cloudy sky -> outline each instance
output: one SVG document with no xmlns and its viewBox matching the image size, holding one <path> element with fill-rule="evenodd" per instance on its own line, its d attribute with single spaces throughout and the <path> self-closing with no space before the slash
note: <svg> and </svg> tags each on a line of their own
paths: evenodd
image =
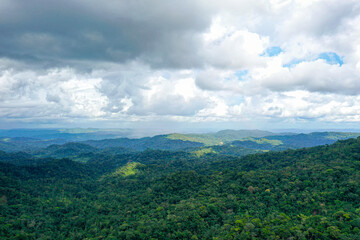
<svg viewBox="0 0 360 240">
<path fill-rule="evenodd" d="M 252 128 L 269 129 L 292 128 L 359 128 L 360 124 L 360 6 L 359 0 L 245 0 L 165 0 L 108 0 L 104 1 L 92 0 L 0 0 L 0 128 L 26 127 L 120 127 L 153 126 L 171 128 L 201 127 L 214 128 Z"/>
</svg>

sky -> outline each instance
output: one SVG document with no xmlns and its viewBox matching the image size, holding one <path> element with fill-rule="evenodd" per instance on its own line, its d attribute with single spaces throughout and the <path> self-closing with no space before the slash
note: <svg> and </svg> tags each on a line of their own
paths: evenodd
<svg viewBox="0 0 360 240">
<path fill-rule="evenodd" d="M 104 1 L 92 0 L 0 0 L 0 128 L 83 127 L 140 127 L 163 129 L 265 129 L 337 129 L 360 128 L 360 2 L 356 0 L 259 0 L 255 1 L 231 0 L 166 0 L 108 0 Z"/>
</svg>

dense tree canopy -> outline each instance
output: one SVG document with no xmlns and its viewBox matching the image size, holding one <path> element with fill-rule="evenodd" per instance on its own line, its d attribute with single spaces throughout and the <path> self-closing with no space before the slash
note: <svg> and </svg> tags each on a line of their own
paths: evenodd
<svg viewBox="0 0 360 240">
<path fill-rule="evenodd" d="M 187 152 L 176 152 L 153 150 L 115 154 L 94 152 L 87 163 L 74 162 L 68 159 L 39 159 L 25 154 L 13 153 L 2 153 L 2 159 L 8 159 L 7 163 L 0 163 L 0 239 L 7 239 L 350 239 L 360 239 L 360 138 L 335 142 L 335 144 L 280 152 L 259 153 L 242 157 L 234 157 L 207 151 L 199 155 Z M 79 151 L 78 146 L 72 146 L 75 151 Z"/>
</svg>

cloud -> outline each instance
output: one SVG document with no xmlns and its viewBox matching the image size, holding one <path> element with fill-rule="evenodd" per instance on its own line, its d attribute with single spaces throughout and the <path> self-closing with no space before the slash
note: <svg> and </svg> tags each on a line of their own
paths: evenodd
<svg viewBox="0 0 360 240">
<path fill-rule="evenodd" d="M 84 0 L 53 2 L 42 0 L 29 1 L 13 0 L 0 0 L 0 98 L 0 120 L 5 121 L 22 121 L 67 122 L 76 120 L 121 122 L 126 121 L 165 121 L 206 122 L 227 121 L 275 123 L 284 121 L 289 123 L 311 121 L 346 122 L 359 121 L 360 67 L 360 30 L 360 4 L 354 0 L 345 1 L 321 0 L 222 1 L 187 0 L 179 2 L 154 0 L 128 1 L 107 1 L 103 3 L 93 0 Z"/>
<path fill-rule="evenodd" d="M 333 93 L 347 95 L 358 95 L 360 91 L 359 82 L 360 72 L 350 66 L 330 63 L 326 60 L 320 59 L 313 61 L 305 61 L 294 65 L 290 68 L 272 64 L 265 69 L 258 70 L 258 75 L 255 75 L 251 82 L 246 83 L 248 88 L 255 88 L 257 86 L 278 92 L 292 90 L 305 90 L 313 92 Z"/>
<path fill-rule="evenodd" d="M 30 2 L 16 0 L 11 3 L 7 1 L 0 7 L 1 16 L 0 29 L 3 34 L 0 38 L 1 52 L 2 56 L 20 59 L 31 58 L 41 61 L 55 60 L 62 62 L 69 60 L 84 60 L 124 62 L 139 58 L 155 66 L 186 67 L 197 63 L 195 51 L 199 43 L 198 33 L 206 29 L 209 21 L 210 15 L 200 9 L 199 4 L 189 1 L 181 1 L 181 3 L 165 3 L 159 0 L 130 2 L 120 1 L 110 1 L 100 4 L 95 0 L 87 1 L 64 1 L 60 3 L 41 0 Z"/>
<path fill-rule="evenodd" d="M 316 1 L 297 1 L 296 8 L 292 8 L 288 20 L 283 23 L 284 24 L 283 28 L 286 35 L 302 34 L 316 36 L 337 34 L 346 22 L 348 20 L 359 14 L 360 8 L 358 1 L 352 0 L 340 2 L 335 0 L 318 0 Z"/>
<path fill-rule="evenodd" d="M 294 119 L 315 119 L 319 121 L 337 121 L 341 122 L 346 121 L 358 121 L 360 118 L 359 109 L 360 97 L 346 96 L 334 94 L 329 94 L 313 93 L 306 91 L 296 90 L 298 91 L 291 91 L 283 93 L 272 94 L 271 96 L 265 96 L 262 98 L 254 98 L 253 106 L 254 105 L 258 107 L 253 110 L 271 117 Z"/>
<path fill-rule="evenodd" d="M 7 70 L 0 72 L 0 99 L 1 117 L 18 118 L 23 118 L 44 117 L 48 118 L 85 117 L 97 117 L 104 114 L 100 109 L 107 103 L 107 99 L 99 93 L 97 89 L 100 79 L 77 75 L 72 69 L 50 69 L 44 73 L 29 70 L 21 72 L 15 72 L 11 70 Z"/>
<path fill-rule="evenodd" d="M 232 25 L 225 25 L 220 18 L 216 18 L 212 24 L 209 31 L 204 34 L 204 57 L 207 64 L 218 68 L 239 69 L 243 69 L 264 64 L 263 60 L 260 55 L 264 52 L 268 44 L 268 37 L 262 37 L 256 33 L 250 32 L 246 29 L 240 30 L 235 29 Z"/>
<path fill-rule="evenodd" d="M 209 69 L 207 70 L 198 72 L 195 83 L 200 89 L 212 91 L 220 91 L 224 90 L 224 91 L 236 88 L 236 82 L 237 80 L 234 75 L 232 71 L 224 71 L 213 69 Z"/>
<path fill-rule="evenodd" d="M 201 91 L 197 89 L 193 77 L 193 73 L 188 71 L 170 72 L 166 71 L 148 72 L 148 67 L 136 64 L 132 66 L 127 65 L 127 71 L 122 71 L 118 72 L 118 69 L 108 69 L 105 71 L 108 77 L 104 77 L 101 86 L 99 90 L 109 99 L 109 105 L 104 109 L 112 111 L 116 116 L 116 112 L 132 115 L 144 116 L 163 115 L 186 116 L 193 115 L 200 110 L 209 104 L 205 96 Z"/>
</svg>

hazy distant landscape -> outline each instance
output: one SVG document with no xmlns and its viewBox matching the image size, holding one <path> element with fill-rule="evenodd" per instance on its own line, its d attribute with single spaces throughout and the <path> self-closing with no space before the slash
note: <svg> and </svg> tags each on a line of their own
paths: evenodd
<svg viewBox="0 0 360 240">
<path fill-rule="evenodd" d="M 305 133 L 276 133 L 268 131 L 254 130 L 224 130 L 212 133 L 194 134 L 183 134 L 177 133 L 157 135 L 151 137 L 133 138 L 131 129 L 84 129 L 79 128 L 75 129 L 22 129 L 0 130 L 0 150 L 7 152 L 16 152 L 23 151 L 29 153 L 36 153 L 46 155 L 45 152 L 50 151 L 49 156 L 53 156 L 54 152 L 69 151 L 73 148 L 82 153 L 87 153 L 87 147 L 90 152 L 97 150 L 106 151 L 112 150 L 113 151 L 142 151 L 147 149 L 160 150 L 213 151 L 209 149 L 216 148 L 221 152 L 224 149 L 243 149 L 244 153 L 253 150 L 254 152 L 259 151 L 279 150 L 294 149 L 334 143 L 338 140 L 343 140 L 349 138 L 354 138 L 360 136 L 360 132 L 316 132 L 304 134 Z M 70 155 L 63 155 L 63 157 L 70 157 Z M 240 150 L 236 153 L 242 155 Z"/>
<path fill-rule="evenodd" d="M 193 0 L 171 1 L 147 0 L 126 1 L 68 0 L 57 1 L 39 0 L 0 0 L 0 240 L 197 240 L 360 240 L 360 0 L 310 0 Z"/>
</svg>

